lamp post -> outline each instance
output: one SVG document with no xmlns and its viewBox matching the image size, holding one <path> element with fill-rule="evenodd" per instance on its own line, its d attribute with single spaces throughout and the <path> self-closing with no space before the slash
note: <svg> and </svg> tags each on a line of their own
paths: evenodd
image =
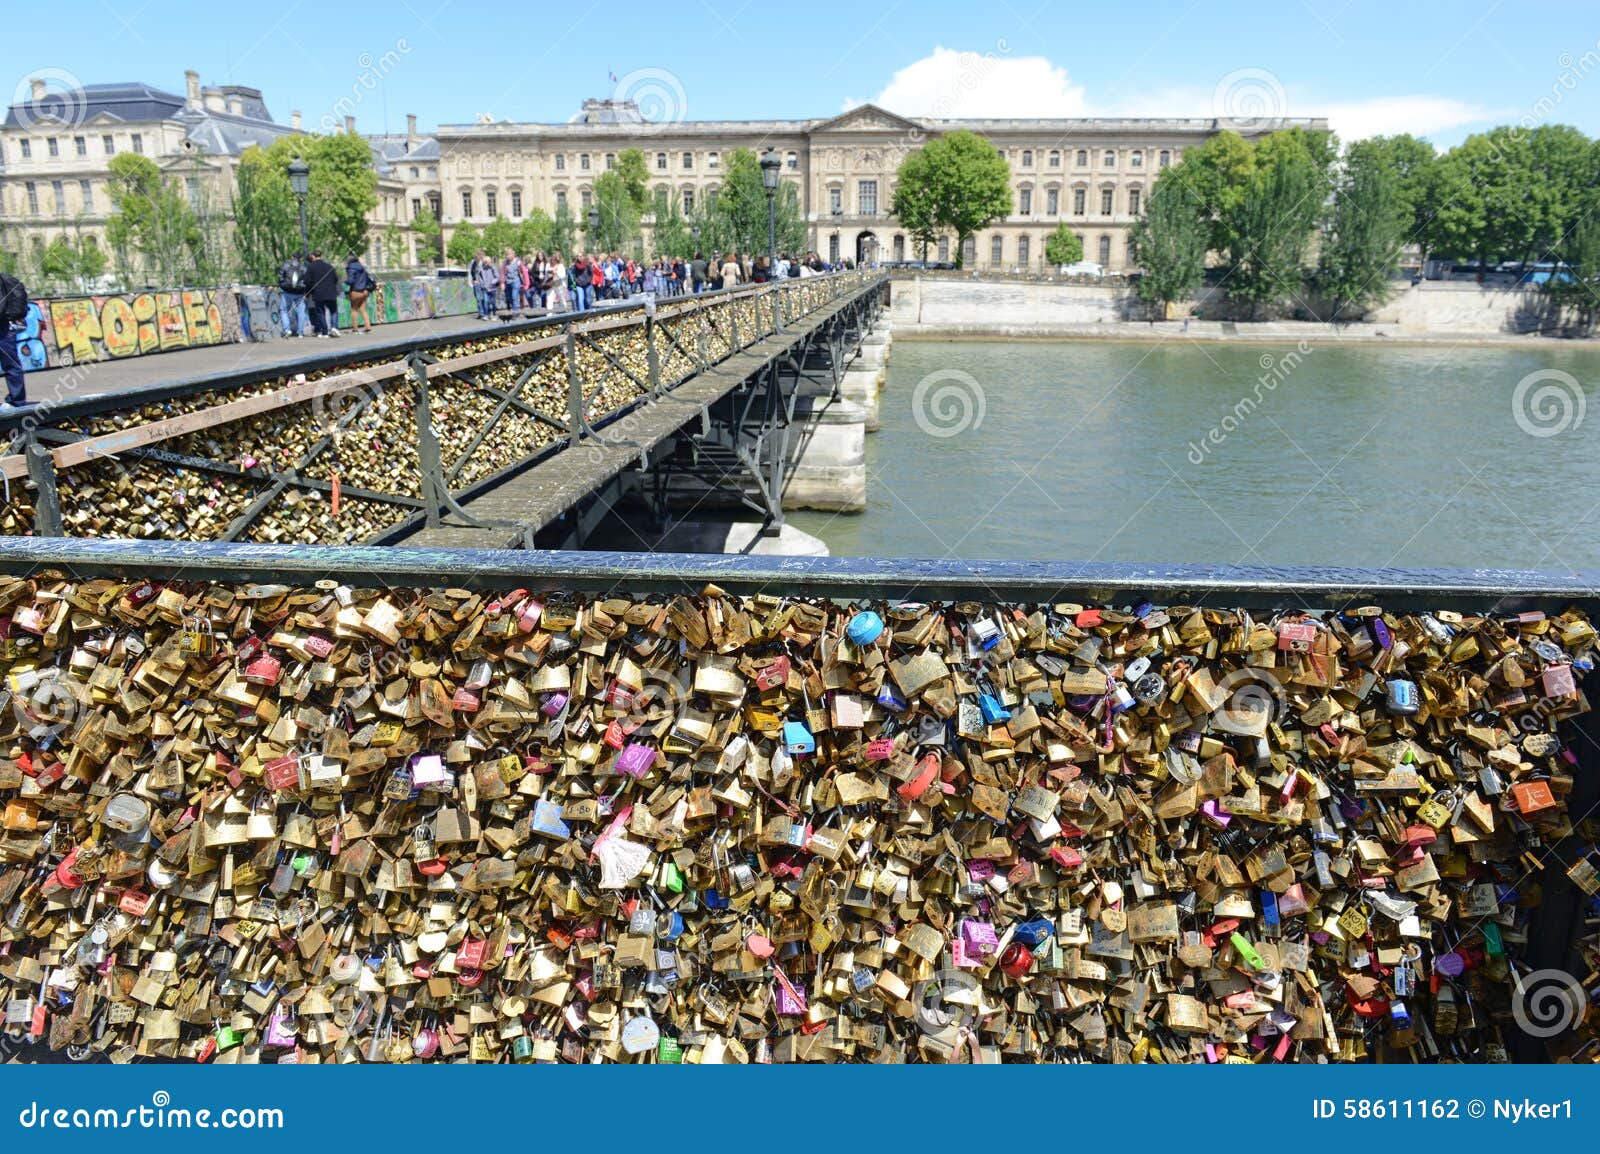
<svg viewBox="0 0 1600 1154">
<path fill-rule="evenodd" d="M 760 158 L 760 166 L 763 186 L 767 197 L 769 212 L 769 277 L 774 273 L 776 264 L 775 209 L 775 201 L 780 179 L 781 160 L 775 150 L 769 148 Z"/>
<path fill-rule="evenodd" d="M 296 157 L 289 163 L 287 170 L 292 190 L 298 202 L 299 222 L 302 244 L 302 257 L 309 253 L 309 240 L 305 206 L 309 188 L 309 167 L 300 157 Z"/>
<path fill-rule="evenodd" d="M 597 244 L 596 237 L 600 221 L 600 213 L 597 206 L 591 205 L 587 211 L 588 235 L 588 243 L 592 248 Z"/>
</svg>

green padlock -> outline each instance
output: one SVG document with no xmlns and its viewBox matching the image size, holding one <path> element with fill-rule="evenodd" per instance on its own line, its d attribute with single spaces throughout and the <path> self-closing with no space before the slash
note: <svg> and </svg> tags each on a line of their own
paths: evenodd
<svg viewBox="0 0 1600 1154">
<path fill-rule="evenodd" d="M 1480 928 L 1485 944 L 1486 953 L 1492 957 L 1500 957 L 1504 955 L 1504 947 L 1500 930 L 1497 924 L 1490 922 L 1484 922 Z"/>
<path fill-rule="evenodd" d="M 1230 937 L 1230 942 L 1235 950 L 1253 969 L 1260 971 L 1266 968 L 1265 962 L 1259 954 L 1248 941 L 1239 932 L 1233 932 Z"/>
<path fill-rule="evenodd" d="M 658 1041 L 657 1050 L 658 1062 L 668 1064 L 681 1064 L 683 1060 L 683 1052 L 681 1046 L 675 1038 L 664 1035 Z"/>
<path fill-rule="evenodd" d="M 515 1061 L 530 1061 L 533 1053 L 533 1042 L 530 1036 L 524 1034 L 516 1037 L 512 1044 L 512 1053 Z"/>
<path fill-rule="evenodd" d="M 215 1034 L 218 1053 L 226 1052 L 240 1045 L 244 1038 L 240 1031 L 230 1026 L 219 1026 Z"/>
<path fill-rule="evenodd" d="M 685 887 L 683 875 L 675 863 L 669 861 L 663 862 L 662 873 L 662 882 L 667 889 L 674 893 L 682 893 Z"/>
</svg>

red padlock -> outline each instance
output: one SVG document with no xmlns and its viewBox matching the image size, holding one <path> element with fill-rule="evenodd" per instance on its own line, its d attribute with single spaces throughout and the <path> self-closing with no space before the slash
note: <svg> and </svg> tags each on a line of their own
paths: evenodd
<svg viewBox="0 0 1600 1154">
<path fill-rule="evenodd" d="M 1021 978 L 1029 971 L 1033 963 L 1033 954 L 1027 947 L 1018 942 L 1012 942 L 1004 951 L 1001 961 L 1001 969 L 1008 975 L 1015 978 Z"/>
</svg>

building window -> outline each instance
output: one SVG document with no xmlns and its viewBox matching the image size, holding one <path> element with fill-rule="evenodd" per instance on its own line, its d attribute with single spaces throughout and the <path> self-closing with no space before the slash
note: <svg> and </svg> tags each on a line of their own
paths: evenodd
<svg viewBox="0 0 1600 1154">
<path fill-rule="evenodd" d="M 1054 188 L 1047 189 L 1047 199 L 1046 214 L 1050 216 L 1056 216 L 1059 212 L 1059 190 Z"/>
<path fill-rule="evenodd" d="M 976 236 L 968 236 L 964 244 L 962 250 L 964 262 L 970 262 L 975 263 L 976 257 Z"/>
<path fill-rule="evenodd" d="M 708 169 L 714 170 L 718 169 L 720 160 L 719 153 L 715 152 L 710 152 L 707 156 L 707 161 Z"/>
<path fill-rule="evenodd" d="M 694 199 L 695 195 L 693 189 L 684 189 L 682 192 L 682 211 L 685 216 L 691 215 L 694 210 Z"/>
<path fill-rule="evenodd" d="M 842 189 L 838 187 L 830 187 L 828 190 L 829 211 L 831 215 L 842 215 L 843 211 L 842 198 Z"/>
<path fill-rule="evenodd" d="M 489 218 L 495 218 L 498 214 L 497 192 L 492 189 L 486 191 L 485 195 L 486 213 Z"/>
<path fill-rule="evenodd" d="M 1134 150 L 1130 156 L 1130 168 L 1142 168 L 1143 160 L 1143 155 L 1141 150 Z"/>
<path fill-rule="evenodd" d="M 1141 205 L 1141 190 L 1136 187 L 1130 189 L 1128 193 L 1128 212 L 1130 216 L 1139 216 Z"/>
<path fill-rule="evenodd" d="M 1110 216 L 1113 212 L 1113 206 L 1114 190 L 1110 188 L 1101 189 L 1101 194 L 1100 213 L 1104 216 Z"/>
<path fill-rule="evenodd" d="M 138 133 L 132 133 L 130 139 L 130 145 L 132 153 L 143 155 L 143 145 L 142 134 Z"/>
<path fill-rule="evenodd" d="M 948 237 L 941 236 L 939 240 L 938 247 L 938 261 L 942 263 L 950 261 L 950 245 Z"/>
<path fill-rule="evenodd" d="M 511 207 L 511 214 L 513 219 L 520 219 L 522 216 L 522 195 L 519 189 L 510 191 Z"/>
<path fill-rule="evenodd" d="M 103 154 L 109 157 L 115 155 L 115 146 L 114 137 L 110 134 L 106 134 L 102 136 Z"/>
<path fill-rule="evenodd" d="M 557 154 L 554 159 L 554 170 L 558 172 L 565 171 L 565 158 L 564 154 Z"/>
<path fill-rule="evenodd" d="M 415 180 L 420 179 L 420 171 L 418 166 L 410 166 L 409 171 L 410 179 Z"/>
<path fill-rule="evenodd" d="M 581 206 L 585 211 L 591 206 L 592 194 L 590 189 L 584 188 L 581 192 Z"/>
<path fill-rule="evenodd" d="M 798 156 L 797 152 L 791 151 L 786 153 L 785 162 L 786 169 L 790 171 L 798 171 Z"/>
<path fill-rule="evenodd" d="M 877 181 L 873 179 L 865 179 L 858 182 L 858 212 L 864 216 L 877 216 Z"/>
<path fill-rule="evenodd" d="M 579 155 L 579 162 L 580 170 L 585 171 L 589 171 L 591 166 L 590 163 L 590 155 L 586 153 Z"/>
<path fill-rule="evenodd" d="M 19 141 L 21 152 L 21 158 L 26 159 L 31 158 L 31 144 L 29 140 L 25 138 Z"/>
<path fill-rule="evenodd" d="M 613 170 L 615 166 L 615 154 L 611 153 L 606 153 L 604 157 L 605 169 L 607 171 Z"/>
<path fill-rule="evenodd" d="M 473 203 L 471 190 L 467 189 L 462 189 L 461 195 L 462 216 L 464 220 L 469 219 L 473 216 Z"/>
<path fill-rule="evenodd" d="M 1103 235 L 1099 238 L 1098 247 L 1098 257 L 1100 265 L 1109 265 L 1111 250 L 1111 238 L 1107 235 Z"/>
<path fill-rule="evenodd" d="M 421 207 L 422 203 L 420 198 L 413 197 L 411 201 L 412 219 L 415 220 L 421 215 Z"/>
<path fill-rule="evenodd" d="M 1163 168 L 1167 167 L 1170 163 L 1171 155 L 1169 150 L 1161 150 L 1158 154 L 1158 167 Z"/>
<path fill-rule="evenodd" d="M 1030 255 L 1030 238 L 1026 235 L 1022 235 L 1017 238 L 1017 260 L 1018 264 L 1025 267 L 1029 263 Z"/>
<path fill-rule="evenodd" d="M 59 145 L 57 137 L 49 137 L 47 140 L 47 149 L 49 157 L 54 158 L 59 157 Z"/>
<path fill-rule="evenodd" d="M 30 181 L 26 183 L 26 190 L 29 214 L 35 216 L 39 215 L 38 191 L 35 183 Z"/>
<path fill-rule="evenodd" d="M 684 170 L 692 170 L 693 166 L 693 153 L 686 151 L 681 154 L 680 167 Z"/>
<path fill-rule="evenodd" d="M 905 236 L 902 234 L 896 234 L 893 239 L 893 259 L 897 262 L 905 261 Z"/>
<path fill-rule="evenodd" d="M 1003 237 L 997 233 L 991 240 L 991 249 L 990 262 L 994 265 L 1000 265 L 1003 261 Z"/>
<path fill-rule="evenodd" d="M 52 189 L 55 207 L 55 212 L 58 217 L 67 215 L 63 184 L 61 180 L 53 180 Z"/>
<path fill-rule="evenodd" d="M 568 208 L 568 201 L 566 189 L 558 189 L 555 195 L 557 210 L 562 210 Z"/>
<path fill-rule="evenodd" d="M 1021 163 L 1023 168 L 1031 168 L 1033 165 L 1033 150 L 1022 150 Z"/>
<path fill-rule="evenodd" d="M 1076 152 L 1075 165 L 1080 168 L 1084 168 L 1088 166 L 1088 151 L 1080 149 Z"/>
<path fill-rule="evenodd" d="M 86 137 L 80 135 L 74 137 L 74 144 L 75 154 L 80 157 L 87 157 L 87 146 Z"/>
<path fill-rule="evenodd" d="M 1032 188 L 1022 188 L 1019 192 L 1019 214 L 1024 216 L 1031 215 L 1032 209 Z"/>
<path fill-rule="evenodd" d="M 1085 215 L 1086 209 L 1086 190 L 1082 188 L 1075 188 L 1073 191 L 1073 214 L 1077 216 L 1081 216 Z"/>
<path fill-rule="evenodd" d="M 668 170 L 668 160 L 666 152 L 660 152 L 656 154 L 656 167 L 657 171 L 664 171 Z"/>
<path fill-rule="evenodd" d="M 1109 169 L 1114 169 L 1116 166 L 1116 154 L 1114 150 L 1105 150 L 1103 157 L 1103 167 Z"/>
<path fill-rule="evenodd" d="M 840 236 L 836 233 L 830 236 L 829 245 L 829 258 L 830 262 L 838 262 L 840 254 Z"/>
<path fill-rule="evenodd" d="M 1059 150 L 1051 150 L 1048 155 L 1048 167 L 1052 169 L 1059 169 L 1061 166 L 1061 154 Z"/>
<path fill-rule="evenodd" d="M 91 181 L 82 178 L 79 182 L 81 209 L 85 214 L 94 212 Z"/>
</svg>

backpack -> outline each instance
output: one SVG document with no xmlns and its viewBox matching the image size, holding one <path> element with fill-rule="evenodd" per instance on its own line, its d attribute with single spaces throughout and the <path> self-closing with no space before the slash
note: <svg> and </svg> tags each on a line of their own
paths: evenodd
<svg viewBox="0 0 1600 1154">
<path fill-rule="evenodd" d="M 284 291 L 294 293 L 304 293 L 306 289 L 306 270 L 304 264 L 296 258 L 291 258 L 283 263 L 280 267 L 279 274 L 279 287 Z"/>
<path fill-rule="evenodd" d="M 0 324 L 20 323 L 26 320 L 29 306 L 26 287 L 21 281 L 12 275 L 0 272 Z"/>
</svg>

